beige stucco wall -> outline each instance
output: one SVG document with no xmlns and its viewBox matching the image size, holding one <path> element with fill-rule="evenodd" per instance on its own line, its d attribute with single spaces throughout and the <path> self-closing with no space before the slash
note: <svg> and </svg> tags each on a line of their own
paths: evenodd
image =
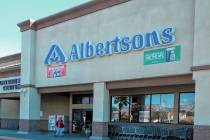
<svg viewBox="0 0 210 140">
<path fill-rule="evenodd" d="M 210 13 L 209 15 L 210 7 L 210 1 L 208 0 L 196 0 L 195 13 L 195 34 L 194 39 L 195 37 L 194 44 L 194 51 L 193 64 L 194 66 L 198 66 L 209 65 L 210 63 L 210 54 L 209 56 L 210 49 L 210 45 L 209 47 L 210 41 Z M 210 125 L 210 110 L 208 109 L 210 105 L 209 100 L 210 96 L 209 92 L 210 82 L 210 71 L 208 68 L 207 70 L 195 71 L 193 73 L 193 77 L 196 83 L 195 90 L 196 90 L 195 99 L 195 125 Z M 206 133 L 208 132 L 207 130 Z"/>
<path fill-rule="evenodd" d="M 20 102 L 21 101 L 17 100 L 1 99 L 0 102 L 0 118 L 13 119 L 19 119 L 20 106 Z"/>
<path fill-rule="evenodd" d="M 34 85 L 35 85 L 35 49 L 35 43 L 36 35 L 35 31 L 31 30 L 29 30 L 25 32 L 22 32 L 21 37 L 21 85 L 26 85 L 21 88 L 20 99 L 20 119 L 26 119 L 39 120 L 40 118 L 40 96 L 41 95 L 37 94 L 37 90 Z"/>
<path fill-rule="evenodd" d="M 194 66 L 207 65 L 209 65 L 210 63 L 210 54 L 209 56 L 210 49 L 210 45 L 209 47 L 210 41 L 210 16 L 209 12 L 210 6 L 210 1 L 208 0 L 196 0 L 196 4 L 195 11 L 196 9 L 195 16 L 195 24 L 194 49 L 194 57 L 193 61 Z"/>
<path fill-rule="evenodd" d="M 23 32 L 21 35 L 22 40 L 21 41 L 21 74 L 21 84 L 34 84 L 35 82 L 35 77 L 36 79 L 34 72 L 35 74 L 35 49 L 36 51 L 35 47 L 36 37 L 36 32 L 32 30 L 30 30 Z"/>
<path fill-rule="evenodd" d="M 41 116 L 41 119 L 46 120 L 48 120 L 48 116 L 51 115 L 64 115 L 69 116 L 69 94 L 67 93 L 65 94 L 56 94 L 42 95 L 41 98 L 41 111 L 43 112 L 43 116 Z"/>
<path fill-rule="evenodd" d="M 72 94 L 88 94 L 86 93 L 80 92 L 82 93 L 75 93 L 69 94 L 71 93 L 50 94 L 42 95 L 41 98 L 41 110 L 43 114 L 43 116 L 41 116 L 41 119 L 46 120 L 48 120 L 48 116 L 51 115 L 65 115 L 69 117 L 69 120 L 72 120 L 72 109 L 92 109 L 93 107 L 93 105 L 91 104 L 72 104 Z"/>
<path fill-rule="evenodd" d="M 194 13 L 194 0 L 157 0 L 150 1 L 146 0 L 133 0 L 126 3 L 115 6 L 84 16 L 68 21 L 46 28 L 36 31 L 36 65 L 35 72 L 36 76 L 35 83 L 37 87 L 42 87 L 60 85 L 66 85 L 84 83 L 88 83 L 104 81 L 129 79 L 150 77 L 172 75 L 191 73 L 190 68 L 193 64 L 192 53 L 193 55 Z M 50 48 L 52 43 L 59 43 L 69 57 L 71 49 L 71 45 L 74 43 L 80 43 L 86 41 L 90 41 L 94 44 L 95 43 L 113 40 L 117 36 L 123 37 L 124 36 L 132 36 L 140 33 L 149 32 L 155 29 L 162 29 L 167 26 L 173 26 L 176 30 L 176 44 L 180 44 L 182 46 L 181 51 L 181 60 L 177 62 L 144 66 L 143 63 L 143 51 L 131 52 L 124 54 L 116 54 L 109 56 L 76 62 L 67 62 L 67 77 L 47 79 L 47 74 L 46 72 L 47 68 L 44 64 L 45 58 Z"/>
</svg>

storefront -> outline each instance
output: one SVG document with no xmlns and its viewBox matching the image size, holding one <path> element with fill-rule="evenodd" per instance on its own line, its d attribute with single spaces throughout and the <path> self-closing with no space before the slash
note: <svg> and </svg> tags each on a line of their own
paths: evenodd
<svg viewBox="0 0 210 140">
<path fill-rule="evenodd" d="M 21 55 L 19 54 L 15 54 L 13 55 L 0 58 L 0 128 L 3 129 L 13 129 L 18 130 L 19 124 L 20 101 L 20 63 Z"/>
<path fill-rule="evenodd" d="M 199 1 L 197 0 L 166 0 L 155 1 L 141 0 L 102 0 L 100 1 L 93 1 L 51 16 L 35 21 L 31 20 L 27 20 L 18 24 L 22 35 L 21 83 L 20 104 L 20 118 L 19 127 L 20 131 L 49 130 L 49 117 L 54 118 L 52 115 L 63 115 L 66 122 L 66 129 L 70 134 L 74 133 L 81 134 L 87 130 L 93 130 L 90 139 L 109 139 L 108 134 L 110 126 L 117 125 L 133 126 L 142 125 L 163 125 L 172 128 L 186 127 L 194 129 L 194 140 L 201 140 L 210 136 L 210 122 L 208 118 L 210 113 L 207 109 L 209 105 L 208 100 L 208 87 L 210 72 L 209 67 L 210 61 L 208 53 L 209 35 L 209 8 L 210 3 L 206 0 Z"/>
</svg>

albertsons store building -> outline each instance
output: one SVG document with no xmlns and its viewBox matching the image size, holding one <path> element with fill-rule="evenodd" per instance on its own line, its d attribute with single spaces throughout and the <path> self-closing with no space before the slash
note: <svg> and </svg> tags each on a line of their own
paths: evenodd
<svg viewBox="0 0 210 140">
<path fill-rule="evenodd" d="M 166 136 L 173 137 L 193 138 L 195 140 L 207 140 L 210 136 L 210 45 L 210 0 L 204 0 L 99 0 L 95 0 L 39 20 L 27 20 L 18 24 L 22 35 L 22 53 L 0 58 L 0 92 L 1 104 L 0 108 L 1 128 L 17 129 L 21 131 L 49 131 L 55 129 L 55 120 L 61 115 L 64 120 L 66 133 L 83 135 L 90 132 L 90 139 L 109 139 L 113 137 L 123 138 L 128 136 L 133 137 L 147 137 L 158 138 Z"/>
</svg>

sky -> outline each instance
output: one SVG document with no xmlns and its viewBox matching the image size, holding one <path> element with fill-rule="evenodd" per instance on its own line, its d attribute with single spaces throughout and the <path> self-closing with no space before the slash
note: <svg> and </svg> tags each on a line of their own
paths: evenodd
<svg viewBox="0 0 210 140">
<path fill-rule="evenodd" d="M 0 57 L 1 57 L 9 55 L 16 53 L 21 52 L 21 33 L 17 24 L 30 18 L 36 20 L 56 13 L 87 2 L 91 0 L 1 0 L 0 3 L 0 19 L 1 17 L 0 24 Z"/>
</svg>

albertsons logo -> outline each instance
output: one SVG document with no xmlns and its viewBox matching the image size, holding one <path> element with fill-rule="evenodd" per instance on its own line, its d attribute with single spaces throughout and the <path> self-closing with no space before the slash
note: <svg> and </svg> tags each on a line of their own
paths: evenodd
<svg viewBox="0 0 210 140">
<path fill-rule="evenodd" d="M 63 50 L 60 46 L 61 45 L 55 44 L 54 43 L 51 47 L 51 48 L 45 60 L 45 64 L 48 65 L 50 65 L 54 63 L 54 64 L 61 63 L 65 63 L 67 62 L 67 58 Z"/>
<path fill-rule="evenodd" d="M 62 77 L 66 76 L 66 64 L 63 64 L 67 62 L 67 58 L 64 53 L 64 52 L 61 47 L 57 44 L 53 44 L 45 60 L 45 64 L 48 65 L 47 70 L 47 78 L 51 78 Z M 54 66 L 51 66 L 52 65 Z"/>
</svg>

